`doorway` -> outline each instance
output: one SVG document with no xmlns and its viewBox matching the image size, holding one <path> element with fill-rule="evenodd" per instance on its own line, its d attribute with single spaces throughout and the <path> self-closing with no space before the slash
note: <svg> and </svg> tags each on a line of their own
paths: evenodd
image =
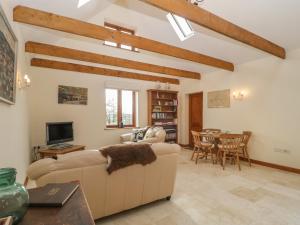
<svg viewBox="0 0 300 225">
<path fill-rule="evenodd" d="M 189 145 L 192 146 L 193 146 L 192 136 L 191 131 L 201 131 L 203 128 L 203 92 L 201 92 L 197 93 L 189 94 Z"/>
</svg>

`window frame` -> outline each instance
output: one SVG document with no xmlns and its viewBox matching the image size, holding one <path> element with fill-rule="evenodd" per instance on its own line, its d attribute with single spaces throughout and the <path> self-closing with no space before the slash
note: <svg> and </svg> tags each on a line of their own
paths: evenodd
<svg viewBox="0 0 300 225">
<path fill-rule="evenodd" d="M 104 40 L 104 43 L 103 43 L 105 46 L 117 48 L 125 50 L 139 53 L 138 49 L 136 47 L 128 45 L 123 43 L 119 43 L 108 40 Z M 123 27 L 113 24 L 112 24 L 108 22 L 104 22 L 104 27 L 109 29 L 123 33 L 125 33 L 131 35 L 135 35 L 135 31 L 131 29 Z M 109 45 L 105 43 L 105 41 L 112 42 L 112 43 L 116 43 L 116 46 Z M 131 51 L 130 49 L 122 48 L 121 45 L 131 46 Z"/>
<path fill-rule="evenodd" d="M 138 91 L 127 89 L 108 88 L 105 88 L 105 92 L 107 89 L 116 90 L 117 90 L 117 95 L 118 97 L 117 102 L 118 100 L 117 109 L 117 125 L 107 125 L 106 123 L 106 128 L 120 128 L 119 125 L 123 118 L 122 117 L 122 91 L 132 91 L 132 118 L 133 124 L 125 125 L 124 124 L 123 128 L 135 128 L 137 123 L 136 118 L 137 109 L 136 106 L 136 92 Z M 106 108 L 106 96 L 105 98 L 105 110 Z M 106 111 L 105 113 L 107 113 Z"/>
</svg>

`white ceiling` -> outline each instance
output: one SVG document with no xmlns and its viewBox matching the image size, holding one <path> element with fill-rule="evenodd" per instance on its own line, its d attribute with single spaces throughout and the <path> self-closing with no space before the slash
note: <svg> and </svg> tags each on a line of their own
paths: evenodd
<svg viewBox="0 0 300 225">
<path fill-rule="evenodd" d="M 142 36 L 195 51 L 232 62 L 236 65 L 264 57 L 269 55 L 261 51 L 235 41 L 194 24 L 192 24 L 193 28 L 197 31 L 197 35 L 181 43 L 165 17 L 166 12 L 137 0 L 92 0 L 84 6 L 78 9 L 77 6 L 78 0 L 10 0 L 11 7 L 19 4 L 62 15 L 103 25 L 103 20 L 109 20 L 136 29 L 137 35 Z M 289 50 L 300 48 L 300 29 L 297 28 L 300 21 L 300 0 L 205 0 L 205 2 L 200 6 L 234 23 L 274 42 Z M 38 41 L 48 43 L 56 43 L 62 38 L 69 38 L 79 40 L 86 44 L 88 49 L 95 44 L 95 50 L 100 49 L 99 43 L 89 39 L 85 39 L 55 31 L 34 27 L 27 25 L 22 25 L 22 30 L 25 40 Z M 196 70 L 203 73 L 212 71 L 217 69 L 198 64 L 163 56 L 153 53 L 142 51 L 140 54 L 124 53 L 124 50 L 113 50 L 106 54 L 118 56 L 120 51 L 122 51 L 122 56 L 142 61 L 148 58 L 155 57 L 161 60 L 161 64 L 174 64 L 177 68 Z M 81 46 L 81 50 L 86 50 Z"/>
</svg>

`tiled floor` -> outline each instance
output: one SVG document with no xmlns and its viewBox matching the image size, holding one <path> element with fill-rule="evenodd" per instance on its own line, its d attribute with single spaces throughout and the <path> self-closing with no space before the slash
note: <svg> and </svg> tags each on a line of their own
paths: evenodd
<svg viewBox="0 0 300 225">
<path fill-rule="evenodd" d="M 249 168 L 247 164 L 242 164 L 242 170 L 240 173 L 234 165 L 228 165 L 224 172 L 219 165 L 213 165 L 208 161 L 201 161 L 197 166 L 189 160 L 191 152 L 184 149 L 180 156 L 175 190 L 173 195 L 171 201 L 161 201 L 134 209 L 120 214 L 97 221 L 97 225 L 206 225 L 295 225 L 300 225 L 300 175 L 285 172 L 255 165 Z"/>
</svg>

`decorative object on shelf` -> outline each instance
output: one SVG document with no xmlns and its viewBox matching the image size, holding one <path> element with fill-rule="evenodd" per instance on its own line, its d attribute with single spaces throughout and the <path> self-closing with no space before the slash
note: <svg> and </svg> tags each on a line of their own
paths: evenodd
<svg viewBox="0 0 300 225">
<path fill-rule="evenodd" d="M 162 86 L 161 87 L 161 82 L 159 81 L 157 81 L 155 87 L 155 88 L 160 90 Z"/>
<path fill-rule="evenodd" d="M 230 108 L 230 91 L 229 89 L 227 90 L 216 91 L 208 92 L 207 95 L 207 102 L 208 108 Z"/>
<path fill-rule="evenodd" d="M 160 106 L 154 106 L 153 111 L 154 112 L 161 112 L 162 111 L 162 107 Z"/>
<path fill-rule="evenodd" d="M 58 103 L 61 104 L 66 104 L 83 105 L 87 105 L 88 97 L 88 89 L 86 88 L 79 87 L 75 87 L 59 85 L 58 90 Z"/>
<path fill-rule="evenodd" d="M 29 201 L 28 193 L 25 188 L 25 187 L 20 184 L 16 183 L 16 169 L 12 168 L 1 168 L 0 171 L 0 217 L 4 217 L 11 216 L 13 217 L 13 224 L 17 224 L 21 220 L 25 214 L 27 210 L 28 201 Z"/>
<path fill-rule="evenodd" d="M 172 89 L 171 88 L 170 82 L 169 84 L 168 81 L 165 85 L 165 89 L 168 90 Z"/>
<path fill-rule="evenodd" d="M 240 101 L 244 100 L 245 96 L 246 96 L 246 92 L 244 91 L 236 91 L 234 92 L 233 93 L 233 98 L 236 100 L 240 100 Z"/>
<path fill-rule="evenodd" d="M 11 28 L 2 8 L 0 6 L 0 82 L 0 100 L 1 100 L 9 104 L 15 104 L 16 88 L 16 84 L 17 62 L 17 39 L 13 32 L 12 28 Z"/>
<path fill-rule="evenodd" d="M 25 74 L 23 78 L 18 74 L 17 78 L 18 86 L 19 89 L 23 89 L 31 86 L 31 79 L 30 79 L 28 74 Z"/>
</svg>

